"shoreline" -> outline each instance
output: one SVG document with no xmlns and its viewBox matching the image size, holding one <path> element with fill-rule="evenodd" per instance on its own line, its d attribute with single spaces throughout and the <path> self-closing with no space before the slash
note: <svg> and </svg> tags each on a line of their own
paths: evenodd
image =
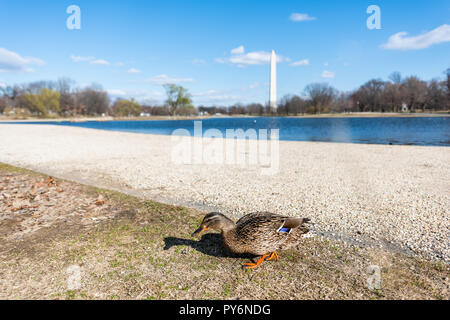
<svg viewBox="0 0 450 320">
<path fill-rule="evenodd" d="M 394 248 L 370 246 L 360 242 L 348 242 L 318 234 L 310 233 L 292 249 L 280 251 L 280 262 L 266 262 L 256 270 L 249 272 L 241 269 L 241 264 L 248 261 L 248 257 L 232 257 L 225 251 L 218 233 L 209 233 L 196 240 L 190 236 L 203 217 L 204 212 L 184 207 L 168 205 L 78 183 L 54 178 L 32 171 L 6 165 L 0 162 L 0 232 L 0 274 L 0 299 L 145 299 L 234 299 L 339 299 L 445 299 L 448 295 L 447 277 L 449 265 L 441 262 L 418 258 Z M 367 283 L 368 267 L 382 269 L 382 286 L 375 288 Z M 68 287 L 67 274 L 77 270 L 82 272 L 82 286 Z M 323 287 L 328 289 L 325 297 Z"/>
<path fill-rule="evenodd" d="M 446 147 L 400 146 L 315 142 L 280 141 L 280 169 L 275 176 L 262 176 L 260 168 L 256 166 L 175 164 L 171 161 L 172 144 L 170 136 L 165 136 L 46 125 L 31 125 L 27 126 L 1 125 L 0 133 L 0 162 L 25 168 L 73 181 L 126 193 L 145 199 L 203 209 L 219 210 L 236 218 L 253 211 L 270 211 L 295 216 L 306 216 L 312 218 L 317 232 L 329 234 L 358 241 L 372 240 L 376 243 L 397 246 L 424 256 L 450 262 L 450 251 L 446 233 L 448 227 L 450 200 L 448 192 L 450 188 L 450 149 Z"/>
<path fill-rule="evenodd" d="M 278 137 L 279 141 L 304 142 L 329 143 L 338 144 L 358 144 L 367 145 L 414 146 L 437 147 L 449 147 L 449 141 L 445 140 L 438 140 L 436 143 L 436 139 L 420 140 L 418 136 L 414 139 L 410 140 L 405 140 L 389 139 L 385 137 L 369 140 L 369 138 L 358 138 L 358 137 L 343 139 L 334 139 L 329 136 L 318 138 L 313 135 L 301 137 L 291 136 Z M 0 121 L 0 125 L 12 125 L 16 124 L 39 125 L 59 125 L 77 128 L 82 128 L 90 130 L 97 130 L 111 132 L 119 132 L 150 135 L 172 137 L 181 135 L 168 132 L 159 132 L 156 130 L 134 130 L 114 127 L 117 123 L 103 126 L 100 123 L 108 121 L 127 121 L 126 119 L 119 120 L 109 119 L 90 119 L 85 121 L 80 119 L 71 121 L 71 124 L 61 123 L 69 120 L 58 120 L 48 121 L 42 118 L 40 121 L 32 120 Z M 197 121 L 212 119 L 233 119 L 232 117 L 224 117 L 222 118 L 202 118 L 192 119 Z M 144 119 L 127 119 L 132 122 L 135 121 L 135 124 L 140 121 L 150 121 Z M 235 117 L 234 119 L 253 119 L 249 117 Z M 151 120 L 148 125 L 152 126 L 151 121 L 164 121 L 162 120 Z M 324 118 L 321 119 L 346 119 L 344 118 Z M 348 117 L 355 119 L 366 119 L 362 117 L 363 118 Z M 223 132 L 221 138 L 227 138 Z M 278 121 L 287 117 L 279 117 Z M 91 124 L 82 125 L 87 122 L 91 122 Z M 266 121 L 273 121 L 271 120 L 266 117 Z M 178 129 L 174 126 L 172 130 Z M 402 118 L 400 117 L 390 117 L 393 118 Z M 422 118 L 420 117 L 411 117 L 414 118 Z M 197 138 L 199 135 L 194 134 Z M 368 118 L 375 118 L 373 117 L 365 117 Z M 171 120 L 176 121 L 176 118 Z M 181 121 L 183 119 L 177 119 Z"/>
<path fill-rule="evenodd" d="M 271 117 L 271 115 L 212 115 L 210 116 L 161 116 L 139 117 L 114 117 L 110 116 L 102 117 L 81 117 L 59 118 L 30 118 L 28 117 L 24 119 L 10 119 L 7 117 L 0 117 L 0 123 L 3 122 L 63 122 L 67 121 L 72 122 L 101 121 L 137 121 L 160 120 L 201 120 L 227 118 L 248 118 Z M 450 117 L 450 111 L 446 112 L 438 113 L 372 113 L 368 112 L 364 113 L 350 113 L 328 114 L 314 114 L 273 116 L 273 117 L 288 118 L 375 118 L 379 117 L 384 118 L 395 117 L 393 118 L 402 117 Z"/>
</svg>

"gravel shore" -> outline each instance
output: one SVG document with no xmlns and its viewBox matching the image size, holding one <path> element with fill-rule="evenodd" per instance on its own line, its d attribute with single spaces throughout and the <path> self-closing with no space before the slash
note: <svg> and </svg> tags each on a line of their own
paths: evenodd
<svg viewBox="0 0 450 320">
<path fill-rule="evenodd" d="M 249 212 L 266 210 L 288 215 L 310 217 L 317 232 L 354 242 L 369 243 L 411 252 L 426 257 L 450 262 L 449 238 L 450 224 L 450 148 L 442 147 L 395 146 L 280 141 L 279 146 L 280 169 L 276 175 L 262 175 L 260 166 L 185 164 L 174 164 L 171 156 L 174 146 L 170 136 L 162 136 L 104 131 L 60 126 L 38 125 L 12 125 L 0 124 L 0 162 L 31 169 L 58 177 L 93 185 L 118 190 L 143 197 L 169 203 L 209 209 L 217 209 L 236 218 Z"/>
</svg>

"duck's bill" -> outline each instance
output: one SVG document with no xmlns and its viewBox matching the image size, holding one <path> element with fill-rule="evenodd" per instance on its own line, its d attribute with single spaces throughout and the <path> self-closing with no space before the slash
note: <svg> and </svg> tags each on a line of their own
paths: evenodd
<svg viewBox="0 0 450 320">
<path fill-rule="evenodd" d="M 207 229 L 201 226 L 198 229 L 193 232 L 191 236 L 194 237 L 199 235 Z"/>
</svg>

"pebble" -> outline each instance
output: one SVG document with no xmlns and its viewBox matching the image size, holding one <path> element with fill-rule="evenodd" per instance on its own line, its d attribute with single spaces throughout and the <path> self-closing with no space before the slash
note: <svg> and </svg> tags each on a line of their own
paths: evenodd
<svg viewBox="0 0 450 320">
<path fill-rule="evenodd" d="M 218 210 L 235 219 L 253 211 L 269 211 L 286 215 L 312 218 L 314 231 L 344 235 L 352 240 L 368 238 L 375 242 L 389 243 L 402 248 L 410 248 L 415 254 L 450 262 L 450 245 L 448 239 L 450 224 L 450 147 L 402 146 L 312 142 L 280 141 L 279 146 L 278 169 L 275 175 L 263 175 L 260 165 L 214 164 L 179 164 L 174 162 L 171 157 L 174 146 L 170 136 L 164 136 L 106 131 L 60 126 L 34 125 L 21 126 L 4 124 L 0 128 L 0 141 L 5 141 L 13 135 L 17 143 L 0 144 L 0 162 L 14 164 L 44 172 L 54 172 L 58 177 L 73 180 L 79 180 L 99 186 L 138 192 L 143 197 L 173 204 L 188 205 L 206 210 Z M 423 166 L 426 162 L 433 166 Z"/>
</svg>

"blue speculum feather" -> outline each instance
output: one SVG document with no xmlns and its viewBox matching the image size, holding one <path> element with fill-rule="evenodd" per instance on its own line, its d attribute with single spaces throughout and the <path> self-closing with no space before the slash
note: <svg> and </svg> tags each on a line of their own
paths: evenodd
<svg viewBox="0 0 450 320">
<path fill-rule="evenodd" d="M 280 227 L 279 232 L 283 232 L 288 233 L 292 230 L 289 228 L 281 228 Z"/>
</svg>

